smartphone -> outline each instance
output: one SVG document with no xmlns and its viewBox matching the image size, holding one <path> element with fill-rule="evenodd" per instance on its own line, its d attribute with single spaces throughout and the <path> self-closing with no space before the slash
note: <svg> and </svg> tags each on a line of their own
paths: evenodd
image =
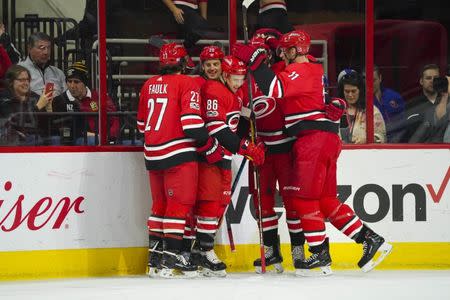
<svg viewBox="0 0 450 300">
<path fill-rule="evenodd" d="M 45 84 L 44 94 L 47 94 L 54 91 L 54 84 L 53 82 L 49 82 Z"/>
</svg>

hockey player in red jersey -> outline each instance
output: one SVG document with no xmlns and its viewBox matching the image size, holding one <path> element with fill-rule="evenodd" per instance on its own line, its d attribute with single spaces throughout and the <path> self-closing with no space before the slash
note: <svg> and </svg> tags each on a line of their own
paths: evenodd
<svg viewBox="0 0 450 300">
<path fill-rule="evenodd" d="M 273 265 L 276 271 L 280 273 L 284 271 L 281 263 L 283 260 L 280 249 L 280 243 L 278 235 L 278 217 L 274 209 L 275 205 L 275 197 L 277 181 L 280 191 L 287 184 L 289 176 L 289 170 L 292 163 L 291 149 L 296 137 L 289 137 L 283 132 L 284 120 L 280 107 L 277 103 L 275 98 L 266 96 L 261 91 L 256 84 L 251 76 L 252 80 L 253 111 L 256 117 L 257 136 L 266 144 L 266 155 L 264 164 L 259 167 L 260 179 L 263 237 L 265 249 L 266 263 L 267 267 Z M 291 207 L 291 200 L 287 197 L 283 197 L 283 201 L 286 211 L 286 219 L 291 242 L 291 251 L 294 264 L 304 259 L 304 247 L 305 239 L 302 230 L 299 218 Z M 264 37 L 256 34 L 250 41 L 250 44 L 258 48 L 264 49 L 267 54 L 267 58 L 264 63 L 270 66 L 272 52 Z M 243 95 L 244 107 L 248 107 L 249 103 L 248 90 L 247 82 L 241 87 L 240 91 Z M 250 192 L 254 194 L 253 198 L 255 208 L 258 208 L 256 192 L 254 188 L 253 176 L 249 176 L 249 183 Z M 257 273 L 261 273 L 261 259 L 259 258 L 254 261 L 254 265 Z M 259 216 L 258 210 L 255 215 Z"/>
<path fill-rule="evenodd" d="M 200 163 L 199 170 L 199 181 L 198 198 L 195 211 L 197 218 L 197 229 L 196 242 L 192 253 L 197 252 L 199 271 L 206 276 L 226 276 L 226 265 L 218 258 L 213 249 L 215 236 L 219 226 L 219 221 L 224 213 L 227 206 L 231 200 L 231 162 L 232 154 L 236 153 L 245 156 L 257 165 L 263 164 L 264 158 L 264 146 L 251 143 L 249 139 L 239 137 L 236 133 L 242 104 L 242 100 L 237 97 L 236 93 L 243 83 L 246 75 L 246 67 L 243 62 L 232 56 L 225 56 L 222 61 L 222 75 L 220 80 L 207 80 L 201 90 L 201 94 L 206 125 L 210 135 L 218 140 L 225 149 L 225 154 L 222 160 L 215 164 Z"/>
<path fill-rule="evenodd" d="M 288 65 L 284 71 L 276 75 L 265 65 L 261 63 L 264 59 L 264 52 L 249 45 L 237 44 L 232 53 L 248 64 L 260 89 L 268 96 L 279 98 L 285 121 L 287 135 L 298 137 L 293 147 L 293 164 L 289 184 L 283 188 L 283 194 L 293 199 L 293 206 L 300 218 L 307 242 L 311 253 L 310 257 L 295 265 L 296 274 L 306 276 L 331 274 L 331 260 L 328 241 L 325 231 L 325 218 L 329 220 L 337 229 L 363 246 L 363 255 L 357 265 L 365 272 L 370 271 L 390 253 L 392 246 L 360 220 L 349 206 L 340 202 L 337 198 L 337 187 L 336 172 L 337 160 L 341 150 L 341 142 L 338 135 L 339 117 L 346 107 L 341 98 L 327 104 L 324 91 L 324 73 L 321 65 L 310 61 L 307 57 L 311 41 L 307 32 L 296 30 L 283 35 L 279 44 L 282 54 Z M 382 253 L 376 261 L 374 257 L 377 252 Z"/>
<path fill-rule="evenodd" d="M 187 53 L 183 46 L 171 43 L 162 46 L 160 53 L 160 75 L 151 78 L 142 86 L 137 119 L 138 130 L 144 134 L 145 141 L 144 154 L 146 166 L 148 171 L 152 197 L 152 204 L 151 215 L 148 220 L 149 242 L 149 275 L 156 275 L 159 270 L 159 276 L 168 278 L 180 275 L 189 277 L 197 275 L 197 266 L 191 262 L 188 256 L 182 253 L 183 235 L 187 218 L 192 214 L 196 198 L 198 179 L 198 168 L 199 154 L 205 156 L 208 162 L 213 163 L 222 159 L 223 150 L 215 138 L 210 137 L 201 116 L 201 109 L 200 92 L 198 86 L 192 78 L 181 74 L 185 67 Z"/>
<path fill-rule="evenodd" d="M 203 78 L 208 79 L 215 80 L 219 80 L 222 72 L 221 65 L 222 60 L 224 56 L 224 54 L 221 48 L 215 45 L 211 45 L 209 46 L 205 46 L 202 50 L 200 54 L 200 59 Z"/>
<path fill-rule="evenodd" d="M 207 80 L 220 80 L 222 71 L 221 68 L 221 64 L 224 54 L 220 47 L 213 45 L 208 45 L 203 48 L 200 54 L 200 61 L 201 75 L 192 77 L 196 82 L 200 89 Z M 195 238 L 196 220 L 194 216 L 191 220 L 188 220 L 183 238 L 184 247 L 184 251 L 190 252 Z"/>
</svg>

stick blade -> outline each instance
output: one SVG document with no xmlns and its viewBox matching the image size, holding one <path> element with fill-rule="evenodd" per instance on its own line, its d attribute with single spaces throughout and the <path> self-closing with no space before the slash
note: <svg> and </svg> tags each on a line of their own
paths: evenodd
<svg viewBox="0 0 450 300">
<path fill-rule="evenodd" d="M 151 45 L 155 47 L 160 48 L 165 44 L 167 44 L 168 43 L 159 36 L 157 35 L 153 35 L 149 37 L 148 43 Z"/>
</svg>

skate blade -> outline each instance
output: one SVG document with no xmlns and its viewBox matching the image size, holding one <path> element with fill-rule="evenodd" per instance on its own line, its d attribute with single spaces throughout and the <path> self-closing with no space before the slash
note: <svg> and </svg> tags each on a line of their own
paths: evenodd
<svg viewBox="0 0 450 300">
<path fill-rule="evenodd" d="M 168 269 L 164 268 L 159 272 L 159 276 L 163 278 L 169 279 L 188 278 L 193 278 L 198 277 L 198 272 L 196 271 L 182 271 L 175 269 Z"/>
<path fill-rule="evenodd" d="M 379 248 L 376 252 L 380 254 L 379 255 L 377 259 L 373 258 L 362 267 L 361 266 L 362 271 L 366 273 L 372 270 L 386 258 L 386 256 L 390 254 L 392 250 L 393 246 L 390 244 L 386 242 L 384 242 Z"/>
<path fill-rule="evenodd" d="M 200 269 L 199 270 L 199 275 L 206 277 L 226 277 L 227 275 L 227 274 L 226 270 L 224 270 L 214 271 L 206 268 L 202 268 Z"/>
<path fill-rule="evenodd" d="M 159 276 L 159 274 L 161 270 L 157 268 L 153 267 L 150 267 L 147 273 L 148 276 L 152 278 L 160 277 Z"/>
<path fill-rule="evenodd" d="M 328 276 L 333 274 L 331 267 L 332 266 L 325 266 L 323 267 L 316 268 L 312 269 L 297 269 L 295 270 L 295 274 L 296 276 L 307 277 L 315 277 Z"/>
<path fill-rule="evenodd" d="M 278 264 L 269 265 L 271 266 L 266 266 L 266 272 L 269 273 L 275 273 L 280 274 L 284 272 L 284 269 L 280 263 L 276 263 Z M 258 274 L 262 274 L 262 267 L 260 266 L 256 266 L 255 268 L 255 272 Z"/>
</svg>

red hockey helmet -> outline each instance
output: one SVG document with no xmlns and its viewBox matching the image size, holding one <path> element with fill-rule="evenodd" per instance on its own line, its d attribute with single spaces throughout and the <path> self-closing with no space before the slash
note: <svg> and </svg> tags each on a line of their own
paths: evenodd
<svg viewBox="0 0 450 300">
<path fill-rule="evenodd" d="M 208 46 L 205 46 L 202 50 L 200 54 L 200 59 L 202 62 L 208 60 L 216 59 L 218 60 L 222 60 L 224 56 L 224 54 L 220 47 L 212 45 Z"/>
<path fill-rule="evenodd" d="M 279 43 L 279 48 L 282 49 L 288 49 L 294 47 L 295 47 L 298 53 L 302 55 L 307 54 L 311 43 L 311 39 L 309 35 L 305 32 L 300 30 L 295 30 L 285 34 L 280 38 Z"/>
<path fill-rule="evenodd" d="M 257 48 L 262 48 L 268 52 L 269 54 L 270 52 L 270 46 L 266 44 L 266 42 L 265 38 L 256 35 L 252 37 L 249 44 Z"/>
<path fill-rule="evenodd" d="M 182 45 L 174 43 L 168 43 L 161 46 L 159 57 L 161 66 L 162 65 L 175 65 L 180 63 L 181 59 L 186 57 L 188 54 L 186 50 Z"/>
<path fill-rule="evenodd" d="M 225 73 L 232 75 L 245 75 L 247 71 L 247 69 L 245 63 L 233 56 L 225 56 L 222 61 L 222 72 Z"/>
</svg>

